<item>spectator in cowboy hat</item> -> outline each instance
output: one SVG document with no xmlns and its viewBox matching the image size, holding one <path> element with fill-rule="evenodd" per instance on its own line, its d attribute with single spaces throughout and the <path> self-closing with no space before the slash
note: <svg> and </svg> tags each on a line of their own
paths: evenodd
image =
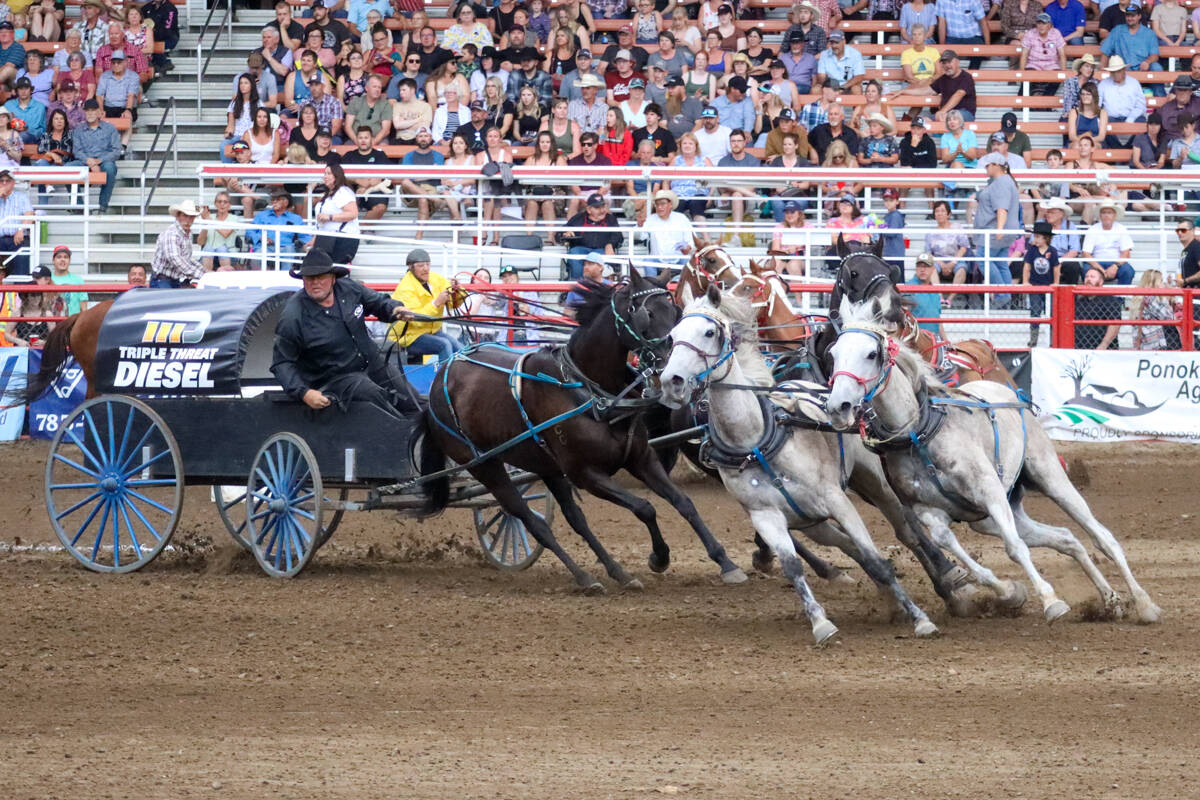
<svg viewBox="0 0 1200 800">
<path fill-rule="evenodd" d="M 1183 113 L 1188 113 L 1194 118 L 1200 118 L 1200 98 L 1195 95 L 1196 84 L 1189 75 L 1182 75 L 1174 81 L 1172 88 L 1172 96 L 1160 105 L 1157 110 L 1164 131 L 1168 140 L 1177 138 L 1183 133 L 1178 120 Z"/>
<path fill-rule="evenodd" d="M 687 216 L 675 210 L 679 201 L 675 193 L 669 189 L 661 189 L 654 194 L 653 213 L 648 216 L 641 229 L 650 236 L 650 256 L 665 267 L 676 269 L 683 265 L 695 247 L 696 235 L 694 227 Z M 649 276 L 657 275 L 658 268 L 648 266 L 642 271 Z"/>
<path fill-rule="evenodd" d="M 278 251 L 282 256 L 303 252 L 305 245 L 312 240 L 312 235 L 284 230 L 272 230 L 265 228 L 249 228 L 246 233 L 247 240 L 254 252 L 264 252 L 273 257 L 277 251 L 276 242 L 278 242 Z M 276 227 L 283 226 L 303 228 L 306 220 L 291 210 L 293 199 L 287 189 L 279 188 L 272 193 L 270 206 L 254 215 L 252 222 L 259 225 Z"/>
<path fill-rule="evenodd" d="M 334 263 L 324 250 L 313 248 L 290 274 L 303 281 L 304 286 L 287 300 L 277 324 L 271 370 L 287 394 L 317 411 L 335 404 L 344 411 L 351 400 L 365 400 L 385 409 L 394 409 L 402 414 L 414 414 L 420 410 L 401 371 L 380 353 L 366 326 L 366 316 L 373 316 L 381 320 L 404 319 L 412 315 L 404 305 L 349 278 L 347 268 Z"/>
<path fill-rule="evenodd" d="M 191 199 L 169 206 L 169 212 L 176 220 L 157 237 L 152 266 L 151 288 L 189 288 L 202 277 L 205 271 L 199 259 L 194 256 L 191 230 L 193 222 L 202 212 Z"/>
<path fill-rule="evenodd" d="M 606 88 L 605 80 L 592 73 L 588 73 L 573 84 L 579 89 L 580 98 L 569 102 L 567 115 L 569 119 L 577 123 L 581 133 L 600 131 L 604 127 L 608 106 L 597 98 L 599 91 Z"/>
<path fill-rule="evenodd" d="M 1108 61 L 1109 76 L 1100 81 L 1098 87 L 1101 108 L 1107 112 L 1110 122 L 1141 122 L 1145 120 L 1147 109 L 1147 103 L 1141 84 L 1127 73 L 1125 60 L 1119 55 L 1113 55 Z M 1116 136 L 1110 134 L 1103 140 L 1106 147 L 1124 147 L 1122 140 Z"/>
<path fill-rule="evenodd" d="M 894 166 L 899 160 L 899 148 L 895 139 L 891 134 L 893 130 L 893 123 L 881 113 L 875 112 L 867 117 L 868 127 L 868 135 L 860 140 L 857 156 L 859 165 L 865 167 L 882 168 Z"/>
<path fill-rule="evenodd" d="M 1072 210 L 1064 198 L 1054 197 L 1041 205 L 1041 209 L 1054 234 L 1051 240 L 1051 245 L 1058 255 L 1061 266 L 1059 283 L 1070 285 L 1076 285 L 1082 282 L 1082 270 L 1078 260 L 1082 250 L 1082 238 L 1078 231 L 1079 229 L 1070 218 Z"/>
<path fill-rule="evenodd" d="M 1099 206 L 1099 220 L 1088 229 L 1084 237 L 1081 256 L 1089 267 L 1102 270 L 1105 282 L 1115 282 L 1120 285 L 1131 285 L 1136 273 L 1128 261 L 1132 254 L 1133 241 L 1124 225 L 1117 221 L 1123 214 L 1123 210 L 1113 199 L 1106 199 Z"/>
</svg>

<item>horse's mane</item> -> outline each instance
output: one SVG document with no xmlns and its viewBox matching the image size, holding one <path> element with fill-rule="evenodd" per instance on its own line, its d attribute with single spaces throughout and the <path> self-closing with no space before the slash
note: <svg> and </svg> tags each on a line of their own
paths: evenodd
<svg viewBox="0 0 1200 800">
<path fill-rule="evenodd" d="M 720 306 L 714 306 L 707 296 L 701 298 L 689 306 L 689 310 L 700 310 L 700 307 L 730 324 L 731 331 L 739 343 L 736 354 L 738 362 L 749 381 L 757 385 L 770 386 L 776 382 L 759 349 L 757 312 L 748 299 L 742 298 L 728 292 L 722 292 Z"/>
<path fill-rule="evenodd" d="M 907 343 L 901 339 L 893 338 L 898 347 L 896 354 L 896 365 L 910 381 L 914 392 L 919 393 L 923 388 L 930 394 L 937 396 L 947 395 L 948 391 L 929 362 Z M 858 303 L 844 303 L 842 310 L 842 327 L 856 327 L 876 331 L 885 337 L 889 335 L 886 325 L 876 317 L 873 299 Z"/>
<path fill-rule="evenodd" d="M 610 308 L 612 299 L 620 286 L 602 283 L 582 278 L 578 283 L 578 290 L 584 299 L 583 303 L 576 308 L 576 319 L 581 327 L 589 327 L 603 311 Z"/>
</svg>

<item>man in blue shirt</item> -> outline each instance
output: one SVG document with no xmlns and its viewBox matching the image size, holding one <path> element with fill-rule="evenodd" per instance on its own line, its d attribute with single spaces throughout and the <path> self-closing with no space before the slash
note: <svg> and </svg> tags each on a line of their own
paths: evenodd
<svg viewBox="0 0 1200 800">
<path fill-rule="evenodd" d="M 756 120 L 756 111 L 753 103 L 746 95 L 748 84 L 745 78 L 736 75 L 728 80 L 725 94 L 714 99 L 709 105 L 718 112 L 719 124 L 731 129 L 754 130 Z"/>
<path fill-rule="evenodd" d="M 284 256 L 302 252 L 303 246 L 311 240 L 313 236 L 299 232 L 269 230 L 250 227 L 245 235 L 254 252 L 265 252 L 273 258 L 277 253 Z M 293 198 L 287 190 L 279 189 L 272 194 L 270 207 L 256 213 L 251 223 L 266 226 L 294 226 L 301 229 L 306 223 L 303 218 L 290 210 L 293 204 Z M 275 249 L 278 238 L 278 251 Z"/>
<path fill-rule="evenodd" d="M 946 337 L 940 321 L 941 311 L 940 295 L 936 292 L 922 292 L 905 295 L 914 302 L 912 310 L 914 316 L 919 320 L 933 320 L 919 322 L 919 327 L 930 332 L 940 341 L 944 341 Z M 932 285 L 935 270 L 933 255 L 923 252 L 916 260 L 914 270 L 916 276 L 906 281 L 906 285 Z"/>
<path fill-rule="evenodd" d="M 862 56 L 856 49 L 845 44 L 845 34 L 840 30 L 835 30 L 828 35 L 829 49 L 822 52 L 818 61 L 815 80 L 819 85 L 830 80 L 836 80 L 840 82 L 843 92 L 851 91 L 864 80 L 865 68 Z"/>
<path fill-rule="evenodd" d="M 15 36 L 13 23 L 6 18 L 0 24 L 0 82 L 12 82 L 16 77 L 18 70 L 25 67 L 26 59 L 25 50 L 22 44 L 14 41 Z"/>
<path fill-rule="evenodd" d="M 22 120 L 25 124 L 25 129 L 21 133 L 22 140 L 26 145 L 39 142 L 45 130 L 47 111 L 46 105 L 32 97 L 33 87 L 32 83 L 26 75 L 16 81 L 16 97 L 11 98 L 4 104 L 4 108 L 12 113 L 14 117 Z"/>
<path fill-rule="evenodd" d="M 1053 27 L 1059 31 L 1068 45 L 1084 45 L 1083 35 L 1085 27 L 1085 10 L 1079 0 L 1054 0 L 1045 7 L 1044 12 L 1050 16 Z"/>
<path fill-rule="evenodd" d="M 446 205 L 452 219 L 461 219 L 458 202 L 446 193 L 439 180 L 435 178 L 410 179 L 405 177 L 400 182 L 404 194 L 412 197 L 405 197 L 403 202 L 408 206 L 416 202 L 419 220 L 428 220 L 439 205 Z M 423 126 L 418 129 L 414 138 L 416 149 L 405 154 L 400 164 L 407 166 L 444 166 L 444 155 L 432 149 L 433 137 L 431 130 Z M 423 238 L 423 232 L 419 227 L 414 238 Z"/>
<path fill-rule="evenodd" d="M 730 153 L 721 158 L 715 166 L 733 168 L 749 168 L 762 166 L 759 159 L 746 151 L 747 135 L 745 131 L 734 127 L 729 136 Z M 720 195 L 731 197 L 732 221 L 737 228 L 743 220 L 746 209 L 746 198 L 756 197 L 755 189 L 748 185 L 732 185 L 719 188 Z"/>
<path fill-rule="evenodd" d="M 959 44 L 986 44 L 990 37 L 985 20 L 985 13 L 979 0 L 939 0 L 937 7 L 939 41 L 944 45 L 951 46 Z M 983 59 L 979 57 L 971 57 L 967 67 L 972 70 L 978 70 Z"/>
<path fill-rule="evenodd" d="M 1126 24 L 1115 27 L 1112 32 L 1100 45 L 1106 67 L 1110 58 L 1115 55 L 1120 56 L 1131 69 L 1143 71 L 1150 70 L 1161 70 L 1163 66 L 1158 62 L 1159 50 L 1157 36 L 1147 27 L 1143 25 L 1140 6 L 1136 3 L 1131 3 L 1126 10 L 1125 16 Z M 1152 84 L 1155 96 L 1161 96 L 1164 92 L 1160 84 Z"/>
<path fill-rule="evenodd" d="M 93 97 L 84 103 L 85 125 L 72 129 L 72 137 L 76 159 L 65 166 L 88 166 L 92 172 L 103 172 L 106 176 L 106 181 L 101 188 L 99 199 L 99 209 L 101 213 L 107 213 L 110 199 L 115 187 L 117 175 L 117 161 L 121 156 L 122 149 L 120 135 L 114 126 L 101 118 L 102 113 L 98 101 Z"/>
</svg>

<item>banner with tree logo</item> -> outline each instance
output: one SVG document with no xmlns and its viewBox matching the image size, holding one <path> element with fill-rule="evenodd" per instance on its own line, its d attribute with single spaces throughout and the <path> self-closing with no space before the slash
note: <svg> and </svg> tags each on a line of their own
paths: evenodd
<svg viewBox="0 0 1200 800">
<path fill-rule="evenodd" d="M 1043 425 L 1052 438 L 1077 441 L 1116 441 L 1152 439 L 1200 443 L 1200 352 L 1097 351 L 1036 348 L 1032 353 L 1032 395 Z"/>
</svg>

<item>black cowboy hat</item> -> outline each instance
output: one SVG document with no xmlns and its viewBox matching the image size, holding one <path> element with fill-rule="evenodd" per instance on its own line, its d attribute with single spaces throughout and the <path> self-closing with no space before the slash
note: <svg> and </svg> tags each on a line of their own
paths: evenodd
<svg viewBox="0 0 1200 800">
<path fill-rule="evenodd" d="M 305 256 L 299 267 L 292 268 L 289 273 L 293 278 L 310 277 L 332 273 L 337 277 L 342 277 L 349 274 L 349 270 L 343 266 L 334 264 L 329 254 L 321 249 L 314 247 Z"/>
</svg>

